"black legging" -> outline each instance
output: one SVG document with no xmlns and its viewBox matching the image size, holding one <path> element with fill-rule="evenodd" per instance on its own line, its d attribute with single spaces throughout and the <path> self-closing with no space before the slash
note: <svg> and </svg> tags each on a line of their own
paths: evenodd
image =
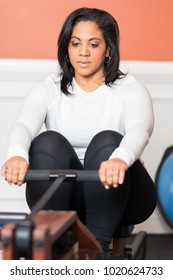
<svg viewBox="0 0 173 280">
<path fill-rule="evenodd" d="M 101 244 L 104 251 L 107 251 L 113 233 L 120 224 L 127 225 L 140 223 L 146 220 L 154 211 L 157 202 L 155 186 L 148 173 L 138 159 L 126 173 L 125 182 L 117 188 L 111 188 L 107 191 L 100 182 L 85 182 L 81 183 L 67 182 L 62 183 L 58 190 L 43 209 L 62 210 L 76 210 L 80 219 L 85 223 L 89 230 L 97 237 Z M 120 134 L 113 131 L 104 131 L 97 134 L 90 143 L 85 154 L 84 163 L 84 167 L 80 162 L 72 146 L 65 137 L 58 133 L 53 131 L 48 131 L 40 134 L 32 143 L 29 155 L 30 169 L 75 169 L 98 170 L 101 162 L 108 159 L 116 147 L 118 147 L 122 137 Z M 28 182 L 26 189 L 26 197 L 28 205 L 31 209 L 51 184 L 48 182 Z"/>
</svg>

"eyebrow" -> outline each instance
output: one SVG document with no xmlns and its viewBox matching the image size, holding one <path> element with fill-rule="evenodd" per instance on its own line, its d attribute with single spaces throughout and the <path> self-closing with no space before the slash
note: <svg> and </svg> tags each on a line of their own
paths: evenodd
<svg viewBox="0 0 173 280">
<path fill-rule="evenodd" d="M 102 41 L 100 40 L 102 39 L 95 37 L 91 38 L 90 37 L 89 41 L 96 40 Z M 77 39 L 81 41 L 81 39 L 80 38 L 76 36 L 72 36 L 71 39 Z"/>
</svg>

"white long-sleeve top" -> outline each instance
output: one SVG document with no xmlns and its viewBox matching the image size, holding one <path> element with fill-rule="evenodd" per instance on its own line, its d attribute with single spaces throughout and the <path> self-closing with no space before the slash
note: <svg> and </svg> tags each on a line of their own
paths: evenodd
<svg viewBox="0 0 173 280">
<path fill-rule="evenodd" d="M 125 78 L 119 79 L 111 86 L 102 85 L 92 92 L 86 92 L 78 85 L 74 79 L 70 89 L 71 95 L 67 96 L 60 91 L 60 78 L 56 75 L 51 75 L 44 81 L 33 88 L 27 96 L 9 136 L 7 156 L 9 158 L 13 156 L 21 156 L 28 160 L 28 152 L 32 141 L 40 131 L 44 123 L 47 130 L 52 130 L 60 132 L 67 138 L 74 148 L 81 162 L 83 161 L 85 152 L 90 141 L 99 131 L 110 130 L 116 131 L 124 136 L 118 148 L 114 150 L 110 158 L 119 158 L 123 160 L 130 166 L 140 157 L 144 149 L 148 143 L 153 130 L 154 122 L 153 109 L 151 97 L 146 88 L 142 85 L 132 76 L 128 74 Z"/>
</svg>

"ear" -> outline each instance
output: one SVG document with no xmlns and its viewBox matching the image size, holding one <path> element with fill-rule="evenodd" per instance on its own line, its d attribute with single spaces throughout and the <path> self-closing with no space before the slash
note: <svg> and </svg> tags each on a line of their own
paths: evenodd
<svg viewBox="0 0 173 280">
<path fill-rule="evenodd" d="M 109 57 L 110 53 L 110 47 L 108 46 L 106 50 L 106 52 L 105 56 L 108 57 Z"/>
</svg>

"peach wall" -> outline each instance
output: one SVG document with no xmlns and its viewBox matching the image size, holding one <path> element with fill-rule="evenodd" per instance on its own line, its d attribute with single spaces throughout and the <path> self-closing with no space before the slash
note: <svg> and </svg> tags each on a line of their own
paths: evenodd
<svg viewBox="0 0 173 280">
<path fill-rule="evenodd" d="M 108 10 L 116 18 L 119 24 L 121 35 L 121 59 L 126 60 L 139 60 L 162 61 L 173 61 L 173 15 L 173 0 L 0 0 L 0 58 L 41 58 L 56 59 L 56 43 L 60 28 L 66 16 L 73 10 L 82 6 L 95 7 Z"/>
</svg>

